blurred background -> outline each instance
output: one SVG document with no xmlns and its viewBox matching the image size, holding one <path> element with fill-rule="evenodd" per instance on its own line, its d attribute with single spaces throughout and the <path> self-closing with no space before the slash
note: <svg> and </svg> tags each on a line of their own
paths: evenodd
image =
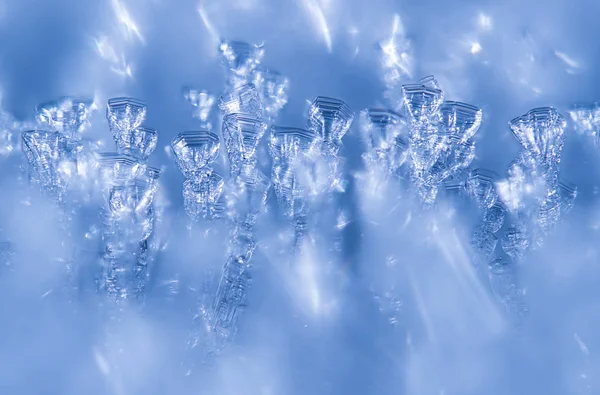
<svg viewBox="0 0 600 395">
<path fill-rule="evenodd" d="M 380 313 L 360 273 L 382 270 L 365 256 L 355 260 L 360 269 L 345 271 L 343 282 L 330 272 L 313 275 L 318 285 L 278 272 L 276 262 L 257 267 L 252 303 L 245 317 L 245 330 L 219 363 L 187 378 L 182 372 L 183 350 L 190 325 L 187 302 L 157 300 L 142 314 L 133 314 L 118 329 L 124 340 L 115 352 L 120 362 L 114 363 L 100 348 L 100 325 L 89 300 L 81 300 L 76 308 L 50 297 L 62 273 L 49 258 L 57 244 L 55 210 L 19 181 L 20 152 L 15 152 L 0 161 L 1 236 L 23 246 L 14 275 L 0 274 L 0 394 L 198 394 L 600 394 L 600 309 L 598 239 L 600 213 L 598 206 L 599 153 L 591 141 L 568 128 L 560 175 L 578 186 L 579 193 L 574 210 L 541 250 L 532 253 L 520 275 L 527 293 L 530 313 L 523 328 L 515 332 L 493 300 L 464 281 L 469 270 L 459 268 L 470 222 L 454 216 L 433 236 L 416 224 L 398 243 L 419 285 L 417 305 L 405 309 L 427 311 L 428 324 L 391 326 Z M 210 252 L 209 247 L 195 242 L 185 229 L 181 190 L 183 179 L 164 149 L 178 132 L 194 129 L 194 121 L 180 91 L 184 84 L 220 94 L 226 81 L 217 49 L 220 38 L 265 44 L 264 64 L 290 78 L 290 98 L 276 124 L 304 127 L 307 105 L 317 94 L 344 99 L 354 111 L 386 103 L 377 43 L 394 37 L 406 44 L 406 83 L 434 74 L 448 99 L 464 101 L 483 108 L 483 123 L 478 133 L 475 167 L 485 167 L 502 174 L 521 148 L 508 129 L 508 121 L 534 107 L 555 106 L 566 118 L 574 104 L 598 100 L 598 49 L 600 3 L 590 0 L 505 1 L 275 0 L 0 0 L 0 103 L 3 110 L 23 122 L 34 118 L 36 104 L 66 95 L 93 97 L 101 105 L 88 136 L 113 144 L 104 115 L 106 99 L 123 95 L 145 99 L 148 108 L 147 125 L 159 130 L 159 144 L 149 164 L 163 168 L 161 179 L 167 205 L 166 215 L 170 238 L 162 257 L 163 272 L 194 272 L 189 263 Z M 350 170 L 359 166 L 360 148 L 355 126 L 344 139 Z M 320 293 L 320 303 L 304 301 L 309 288 Z M 433 245 L 422 242 L 429 236 L 437 240 Z"/>
</svg>

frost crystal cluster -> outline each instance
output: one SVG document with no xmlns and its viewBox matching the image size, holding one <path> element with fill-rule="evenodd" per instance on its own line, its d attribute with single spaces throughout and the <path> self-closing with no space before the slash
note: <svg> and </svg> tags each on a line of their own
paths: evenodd
<svg viewBox="0 0 600 395">
<path fill-rule="evenodd" d="M 73 304 L 90 293 L 100 300 L 102 319 L 119 323 L 134 311 L 138 314 L 167 299 L 159 291 L 163 274 L 183 265 L 203 265 L 197 278 L 178 271 L 173 277 L 187 286 L 172 288 L 171 297 L 192 296 L 188 342 L 181 340 L 187 360 L 214 364 L 246 329 L 253 303 L 253 289 L 264 287 L 264 272 L 277 269 L 309 297 L 311 308 L 333 314 L 335 302 L 325 308 L 316 284 L 325 277 L 342 289 L 344 277 L 362 273 L 368 293 L 395 331 L 411 319 L 410 310 L 418 310 L 419 298 L 407 296 L 413 270 L 402 249 L 413 222 L 421 224 L 411 237 L 448 253 L 440 235 L 441 223 L 460 223 L 475 218 L 466 230 L 470 242 L 464 252 L 476 282 L 516 328 L 527 319 L 528 300 L 520 273 L 530 254 L 541 249 L 573 207 L 578 189 L 563 178 L 559 168 L 569 122 L 553 107 L 535 108 L 507 123 L 521 150 L 503 175 L 473 165 L 478 137 L 486 128 L 481 107 L 449 99 L 433 75 L 414 81 L 408 54 L 411 48 L 396 20 L 393 37 L 379 45 L 385 91 L 380 105 L 354 110 L 344 99 L 322 96 L 310 99 L 301 124 L 283 125 L 278 117 L 286 106 L 291 85 L 287 77 L 263 65 L 264 46 L 238 41 L 222 41 L 218 48 L 226 77 L 221 92 L 209 92 L 199 87 L 184 87 L 181 93 L 195 123 L 191 130 L 177 131 L 167 148 L 181 189 L 182 211 L 164 198 L 165 170 L 150 166 L 159 142 L 159 133 L 146 125 L 147 114 L 154 110 L 142 100 L 118 96 L 102 104 L 86 98 L 66 97 L 37 106 L 35 120 L 25 125 L 0 112 L 0 156 L 23 155 L 29 186 L 57 209 L 61 244 L 55 260 L 64 266 L 63 297 Z M 573 108 L 569 120 L 577 131 L 600 142 L 600 109 L 593 105 Z M 11 242 L 10 234 L 0 233 L 0 266 L 17 271 L 19 252 L 28 247 Z M 204 250 L 174 265 L 172 251 L 183 246 L 181 234 L 189 234 Z M 86 135 L 95 126 L 115 141 L 112 151 Z M 360 164 L 351 170 L 348 161 L 352 155 L 349 135 L 360 139 Z M 191 362 L 182 369 L 188 375 L 196 372 L 199 364 Z M 355 274 L 350 274 L 350 262 L 361 261 Z M 106 112 L 106 125 L 96 113 L 99 107 Z M 385 273 L 382 279 L 373 274 L 376 270 Z M 114 327 L 106 331 L 107 338 L 113 336 Z M 183 216 L 187 226 L 175 220 Z"/>
</svg>

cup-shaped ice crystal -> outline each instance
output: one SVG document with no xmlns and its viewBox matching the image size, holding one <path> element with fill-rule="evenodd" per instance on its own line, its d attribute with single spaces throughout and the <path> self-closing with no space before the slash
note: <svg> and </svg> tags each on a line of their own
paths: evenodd
<svg viewBox="0 0 600 395">
<path fill-rule="evenodd" d="M 442 124 L 450 136 L 458 138 L 461 141 L 465 141 L 472 138 L 476 133 L 481 125 L 482 115 L 482 110 L 472 105 L 460 102 L 450 101 L 446 101 L 440 106 L 441 120 Z"/>
<path fill-rule="evenodd" d="M 489 208 L 496 202 L 498 198 L 495 187 L 495 183 L 498 177 L 497 173 L 486 169 L 479 168 L 471 171 L 467 179 L 466 186 L 467 194 L 474 199 L 481 208 Z"/>
<path fill-rule="evenodd" d="M 133 179 L 144 173 L 147 168 L 134 158 L 130 156 L 117 153 L 99 153 L 97 156 L 97 160 L 100 170 L 102 181 L 110 185 L 123 183 Z"/>
<path fill-rule="evenodd" d="M 58 175 L 58 169 L 60 157 L 60 151 L 61 135 L 57 132 L 34 130 L 22 132 L 23 150 L 27 158 L 30 168 L 32 178 L 38 182 L 45 186 L 50 186 L 59 182 Z"/>
<path fill-rule="evenodd" d="M 388 150 L 395 145 L 396 138 L 402 131 L 403 123 L 402 117 L 392 110 L 375 108 L 370 108 L 361 112 L 360 118 L 361 122 L 361 130 L 363 133 L 363 137 L 367 145 L 367 150 L 382 151 Z"/>
<path fill-rule="evenodd" d="M 227 92 L 220 97 L 218 101 L 218 105 L 224 116 L 235 113 L 244 114 L 258 118 L 262 118 L 262 105 L 259 94 L 254 84 L 245 84 Z"/>
<path fill-rule="evenodd" d="M 233 166 L 242 162 L 253 161 L 255 157 L 256 149 L 260 140 L 266 131 L 267 125 L 259 119 L 243 114 L 230 114 L 225 117 L 223 121 L 223 134 L 227 151 Z"/>
<path fill-rule="evenodd" d="M 532 155 L 537 159 L 546 162 L 555 162 L 560 160 L 560 156 L 564 142 L 564 131 L 566 123 L 563 117 L 559 114 L 557 110 L 551 107 L 534 108 L 525 114 L 510 121 L 509 125 L 514 135 L 521 145 Z"/>
<path fill-rule="evenodd" d="M 130 155 L 140 161 L 146 161 L 149 156 L 156 148 L 158 139 L 158 135 L 156 130 L 144 127 L 139 127 L 134 129 L 121 132 L 115 135 L 114 136 L 118 152 L 126 155 Z"/>
<path fill-rule="evenodd" d="M 117 97 L 108 100 L 107 111 L 107 117 L 109 125 L 115 140 L 119 140 L 118 135 L 125 132 L 138 128 L 144 123 L 146 115 L 146 103 L 138 99 L 125 97 Z"/>
<path fill-rule="evenodd" d="M 184 87 L 183 90 L 183 96 L 194 108 L 194 112 L 193 116 L 202 122 L 202 126 L 210 130 L 212 126 L 209 120 L 214 105 L 216 100 L 214 96 L 204 90 L 198 90 L 194 88 Z"/>
<path fill-rule="evenodd" d="M 278 72 L 271 70 L 258 68 L 260 69 L 255 70 L 253 81 L 260 95 L 266 117 L 267 116 L 271 119 L 275 119 L 279 113 L 288 102 L 288 98 L 289 80 Z"/>
<path fill-rule="evenodd" d="M 236 82 L 240 82 L 247 78 L 249 75 L 260 63 L 264 54 L 264 49 L 262 45 L 255 45 L 240 41 L 236 41 L 222 40 L 219 46 L 219 51 L 223 58 L 226 68 L 233 76 L 231 83 L 235 85 Z"/>
<path fill-rule="evenodd" d="M 92 115 L 96 108 L 94 101 L 90 99 L 84 99 L 65 97 L 58 100 L 41 104 L 36 107 L 37 118 L 39 122 L 43 123 L 49 126 L 52 130 L 60 132 L 70 139 L 79 139 L 83 131 L 90 126 Z"/>
<path fill-rule="evenodd" d="M 319 95 L 312 103 L 309 109 L 307 123 L 309 129 L 315 133 L 326 142 L 335 144 L 336 145 L 340 143 L 342 138 L 348 131 L 354 118 L 354 114 L 346 103 L 338 99 L 320 96 Z"/>
<path fill-rule="evenodd" d="M 272 126 L 269 145 L 271 155 L 275 163 L 286 162 L 291 163 L 301 152 L 307 152 L 313 145 L 317 137 L 315 133 L 305 129 L 290 127 Z"/>
<path fill-rule="evenodd" d="M 177 165 L 186 178 L 191 179 L 195 179 L 199 178 L 207 171 L 207 167 L 216 159 L 219 149 L 219 139 L 217 135 L 207 130 L 200 131 L 189 131 L 178 134 L 173 140 L 171 145 Z"/>
<path fill-rule="evenodd" d="M 219 203 L 224 187 L 224 181 L 221 176 L 214 172 L 206 178 L 199 181 L 191 179 L 186 180 L 183 187 L 184 205 L 186 211 L 190 218 L 194 220 L 201 218 L 212 218 L 217 215 L 220 208 Z"/>
<path fill-rule="evenodd" d="M 421 123 L 435 115 L 438 111 L 444 99 L 443 91 L 439 87 L 434 78 L 431 76 L 423 79 L 416 84 L 407 84 L 402 86 L 403 98 L 403 102 L 406 109 L 413 122 Z"/>
</svg>

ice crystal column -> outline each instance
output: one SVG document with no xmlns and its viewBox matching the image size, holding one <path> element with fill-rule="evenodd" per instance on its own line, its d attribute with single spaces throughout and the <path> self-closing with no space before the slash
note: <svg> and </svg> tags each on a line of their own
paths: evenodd
<svg viewBox="0 0 600 395">
<path fill-rule="evenodd" d="M 94 101 L 90 99 L 64 97 L 57 100 L 38 105 L 36 109 L 37 121 L 59 134 L 59 155 L 57 167 L 59 180 L 61 185 L 61 195 L 60 202 L 62 227 L 68 239 L 63 245 L 68 245 L 69 242 L 74 243 L 74 249 L 65 253 L 61 259 L 65 262 L 67 273 L 67 281 L 66 290 L 77 290 L 78 255 L 81 249 L 82 234 L 74 234 L 75 222 L 82 207 L 82 202 L 90 200 L 90 191 L 85 189 L 89 186 L 88 181 L 92 175 L 93 145 L 84 139 L 84 133 L 91 124 L 92 116 L 96 109 Z"/>
<path fill-rule="evenodd" d="M 210 219 L 217 217 L 222 211 L 219 202 L 223 190 L 224 182 L 222 177 L 213 171 L 211 165 L 217 157 L 219 149 L 219 137 L 208 130 L 202 130 L 179 133 L 171 143 L 176 162 L 180 170 L 186 178 L 183 186 L 184 206 L 187 213 L 192 220 L 196 221 L 201 218 Z"/>
<path fill-rule="evenodd" d="M 518 323 L 527 310 L 524 300 L 524 291 L 518 286 L 519 280 L 517 275 L 515 262 L 498 253 L 497 247 L 498 243 L 497 235 L 503 227 L 507 213 L 507 209 L 500 199 L 496 190 L 497 174 L 491 170 L 483 169 L 473 169 L 467 177 L 466 188 L 467 195 L 475 201 L 482 215 L 481 219 L 472 234 L 471 242 L 475 255 L 472 261 L 483 282 L 487 283 L 494 297 L 507 311 L 512 318 Z"/>
<path fill-rule="evenodd" d="M 262 45 L 255 45 L 240 41 L 222 40 L 219 46 L 219 51 L 222 56 L 224 65 L 227 72 L 227 84 L 229 89 L 233 89 L 245 84 L 249 81 L 250 76 L 254 70 L 260 63 L 264 55 L 264 50 Z"/>
<path fill-rule="evenodd" d="M 171 145 L 177 165 L 186 178 L 183 188 L 184 206 L 188 215 L 193 222 L 201 220 L 210 221 L 222 217 L 224 207 L 221 198 L 224 186 L 223 178 L 214 171 L 211 166 L 218 154 L 219 148 L 219 137 L 208 129 L 198 131 L 181 133 L 176 136 Z M 205 270 L 198 309 L 200 313 L 194 317 L 202 318 L 203 324 L 200 329 L 194 329 L 188 343 L 190 349 L 195 348 L 206 328 L 210 326 L 212 311 L 211 301 L 214 295 L 214 272 L 213 266 L 210 262 L 206 271 Z M 198 286 L 194 283 L 193 288 Z"/>
<path fill-rule="evenodd" d="M 524 115 L 512 120 L 509 124 L 514 135 L 524 149 L 520 156 L 510 164 L 508 179 L 501 184 L 501 193 L 507 206 L 515 215 L 516 219 L 506 232 L 501 242 L 504 251 L 513 259 L 520 260 L 527 249 L 541 245 L 545 236 L 558 222 L 561 214 L 561 201 L 572 199 L 576 194 L 561 186 L 558 175 L 558 167 L 564 139 L 565 120 L 553 107 L 535 108 Z M 562 203 L 563 207 L 569 207 L 570 203 Z"/>
<path fill-rule="evenodd" d="M 64 195 L 69 184 L 76 184 L 88 169 L 84 150 L 83 133 L 90 126 L 92 115 L 96 108 L 95 103 L 89 99 L 80 99 L 68 97 L 64 97 L 58 100 L 45 103 L 38 105 L 36 109 L 37 121 L 49 130 L 55 132 L 58 137 L 58 151 L 55 159 L 56 173 L 56 181 L 60 186 L 61 191 L 59 199 L 61 204 L 65 204 Z"/>
<path fill-rule="evenodd" d="M 308 227 L 308 204 L 307 188 L 301 174 L 307 171 L 306 164 L 311 151 L 317 148 L 317 135 L 313 132 L 303 129 L 288 127 L 272 126 L 269 142 L 270 152 L 273 160 L 272 177 L 273 186 L 279 203 L 283 210 L 285 216 L 294 223 L 294 248 L 297 252 L 301 246 Z"/>
<path fill-rule="evenodd" d="M 65 189 L 64 181 L 60 176 L 59 170 L 60 162 L 60 147 L 61 135 L 57 132 L 38 130 L 31 130 L 22 133 L 22 146 L 28 162 L 29 168 L 29 176 L 30 182 L 37 185 L 46 193 L 58 203 L 62 203 L 64 199 Z"/>
<path fill-rule="evenodd" d="M 440 186 L 444 181 L 459 177 L 461 173 L 468 167 L 474 158 L 475 145 L 472 139 L 481 124 L 482 112 L 480 108 L 461 102 L 449 101 L 443 102 L 443 93 L 434 78 L 430 76 L 423 79 L 417 84 L 403 85 L 405 110 L 411 119 L 410 136 L 410 177 L 423 202 L 428 206 L 435 201 Z"/>
<path fill-rule="evenodd" d="M 142 167 L 128 156 L 111 153 L 100 154 L 99 160 L 102 170 L 106 205 L 103 210 L 104 229 L 103 233 L 104 253 L 104 263 L 99 286 L 116 302 L 125 301 L 133 296 L 143 298 L 148 275 L 147 268 L 149 261 L 148 255 L 149 251 L 148 240 L 152 233 L 154 222 L 154 213 L 153 200 L 157 187 L 157 180 L 160 174 L 159 170 L 149 167 Z"/>
<path fill-rule="evenodd" d="M 148 265 L 152 259 L 149 243 L 155 220 L 154 198 L 158 187 L 159 170 L 145 166 L 148 156 L 154 151 L 157 141 L 157 134 L 155 130 L 142 127 L 146 113 L 145 103 L 132 98 L 114 98 L 109 100 L 107 110 L 107 118 L 118 152 L 101 155 L 100 161 L 103 166 L 103 176 L 105 183 L 105 195 L 107 202 L 104 218 L 104 235 L 105 251 L 102 281 L 107 293 L 117 301 L 127 300 L 132 294 L 138 298 L 143 298 L 148 275 Z"/>
<path fill-rule="evenodd" d="M 319 148 L 313 152 L 314 167 L 312 173 L 311 195 L 315 196 L 322 195 L 328 196 L 332 191 L 344 191 L 344 182 L 342 174 L 339 168 L 340 160 L 338 153 L 342 143 L 342 139 L 349 129 L 354 118 L 354 114 L 346 103 L 338 99 L 320 96 L 312 102 L 308 112 L 307 129 L 316 134 L 319 139 Z"/>
<path fill-rule="evenodd" d="M 209 353 L 219 352 L 238 330 L 237 323 L 240 311 L 245 306 L 248 286 L 250 280 L 249 269 L 256 244 L 254 236 L 254 228 L 258 215 L 264 207 L 270 183 L 268 178 L 256 167 L 256 149 L 266 130 L 266 124 L 261 121 L 262 106 L 254 85 L 247 84 L 225 94 L 219 101 L 219 106 L 224 114 L 222 130 L 230 166 L 230 178 L 227 197 L 227 215 L 233 224 L 233 230 L 229 246 L 229 256 L 224 266 L 213 306 L 214 315 L 210 326 L 213 342 L 210 346 Z"/>
<path fill-rule="evenodd" d="M 424 203 L 429 204 L 433 203 L 437 195 L 437 187 L 433 185 L 428 185 L 427 180 L 429 171 L 438 160 L 447 143 L 447 137 L 440 131 L 440 115 L 439 110 L 444 98 L 443 93 L 433 76 L 421 80 L 416 84 L 402 85 L 404 107 L 410 119 L 410 177 Z"/>
</svg>

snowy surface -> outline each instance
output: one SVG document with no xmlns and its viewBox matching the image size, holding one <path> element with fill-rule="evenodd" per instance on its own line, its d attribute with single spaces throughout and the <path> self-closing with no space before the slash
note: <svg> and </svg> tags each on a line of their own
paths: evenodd
<svg viewBox="0 0 600 395">
<path fill-rule="evenodd" d="M 575 208 L 540 250 L 530 253 L 519 274 L 530 312 L 518 331 L 472 271 L 468 235 L 474 223 L 468 215 L 450 213 L 435 219 L 436 229 L 432 230 L 407 199 L 390 217 L 381 207 L 397 204 L 389 195 L 372 207 L 356 195 L 348 196 L 352 222 L 345 233 L 347 258 L 342 265 L 330 265 L 320 251 L 308 251 L 296 269 L 279 264 L 273 212 L 265 216 L 259 230 L 261 249 L 239 337 L 211 367 L 198 367 L 189 378 L 182 366 L 194 302 L 184 289 L 169 297 L 168 282 L 176 278 L 191 282 L 203 273 L 205 262 L 220 256 L 215 239 L 187 232 L 181 189 L 183 178 L 163 149 L 177 133 L 195 127 L 188 107 L 181 97 L 181 85 L 190 84 L 220 94 L 225 80 L 216 49 L 220 37 L 266 44 L 264 63 L 290 78 L 290 98 L 277 123 L 303 127 L 307 101 L 321 94 L 345 100 L 355 111 L 382 103 L 384 90 L 374 44 L 402 28 L 412 47 L 412 80 L 434 73 L 449 99 L 472 103 L 483 109 L 484 117 L 477 139 L 475 167 L 487 167 L 503 175 L 520 148 L 507 126 L 509 120 L 535 107 L 553 105 L 566 116 L 572 104 L 597 100 L 598 1 L 472 1 L 244 0 L 81 0 L 0 0 L 0 84 L 2 108 L 24 122 L 34 117 L 35 104 L 65 95 L 94 97 L 100 104 L 119 94 L 142 98 L 148 103 L 148 125 L 159 130 L 159 144 L 150 164 L 164 169 L 161 179 L 167 205 L 163 231 L 168 243 L 161 253 L 146 308 L 130 312 L 107 342 L 96 296 L 89 292 L 68 305 L 60 295 L 63 268 L 52 257 L 60 254 L 62 235 L 57 230 L 57 209 L 23 182 L 18 151 L 0 161 L 0 236 L 20 247 L 12 268 L 0 268 L 0 394 L 265 394 L 592 394 L 600 392 L 600 313 L 597 184 L 600 154 L 590 140 L 568 128 L 560 174 L 579 187 Z M 390 325 L 370 290 L 374 287 L 386 288 L 392 282 L 403 296 L 397 325 Z M 355 127 L 344 139 L 350 172 L 359 167 L 361 149 Z M 89 134 L 112 145 L 102 107 Z M 401 257 L 402 265 L 385 266 L 386 248 Z"/>
</svg>

